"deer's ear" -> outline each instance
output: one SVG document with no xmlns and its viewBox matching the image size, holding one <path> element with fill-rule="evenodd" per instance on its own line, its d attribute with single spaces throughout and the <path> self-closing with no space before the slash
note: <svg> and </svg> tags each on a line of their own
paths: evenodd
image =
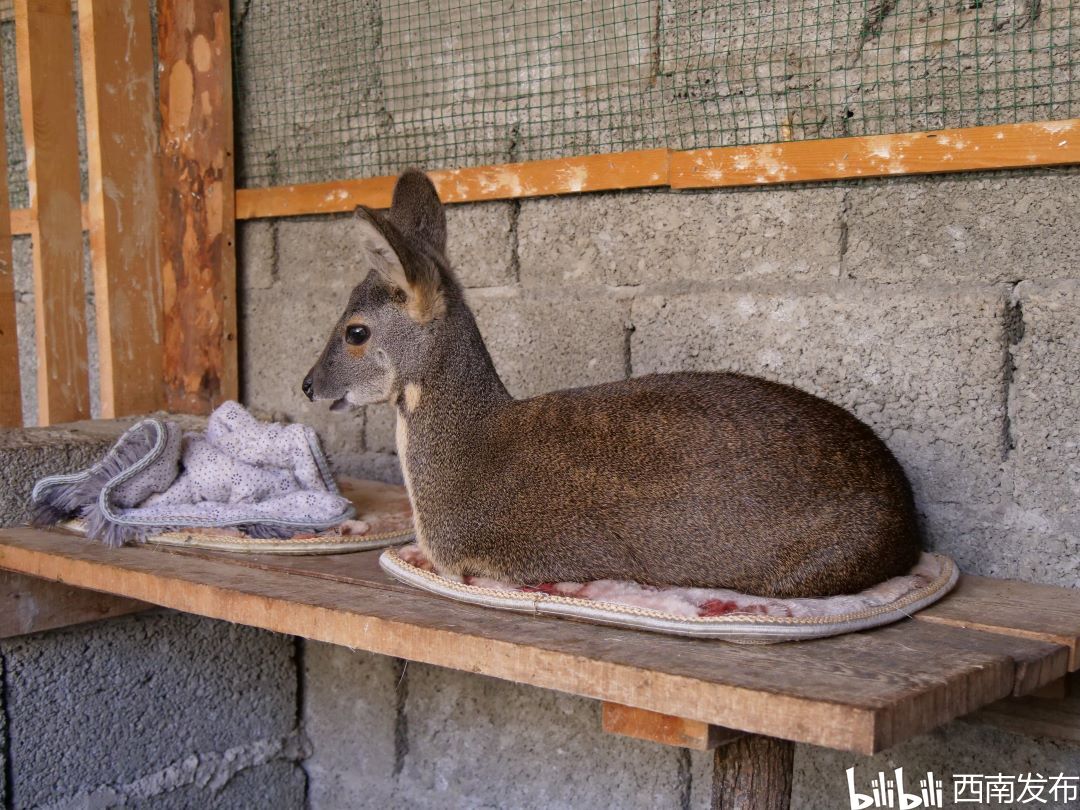
<svg viewBox="0 0 1080 810">
<path fill-rule="evenodd" d="M 421 241 L 441 255 L 446 255 L 446 220 L 444 210 L 432 181 L 419 169 L 408 169 L 399 178 L 395 186 L 389 218 L 402 234 L 408 238 Z"/>
<path fill-rule="evenodd" d="M 446 312 L 439 270 L 425 257 L 411 256 L 405 262 L 391 243 L 377 214 L 365 208 L 357 208 L 356 213 L 361 249 L 367 269 L 376 272 L 383 282 L 391 291 L 392 298 L 403 306 L 410 318 L 418 323 L 427 323 Z M 411 252 L 404 246 L 406 253 Z"/>
</svg>

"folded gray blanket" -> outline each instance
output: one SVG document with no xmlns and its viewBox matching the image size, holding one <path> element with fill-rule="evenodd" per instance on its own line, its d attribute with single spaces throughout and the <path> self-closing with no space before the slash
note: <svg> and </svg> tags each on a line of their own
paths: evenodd
<svg viewBox="0 0 1080 810">
<path fill-rule="evenodd" d="M 141 540 L 152 533 L 191 527 L 229 527 L 255 537 L 288 537 L 300 532 L 317 532 L 332 528 L 355 515 L 351 503 L 339 494 L 314 430 L 306 425 L 261 423 L 236 402 L 226 402 L 210 415 L 205 434 L 184 431 L 174 422 L 153 418 L 144 419 L 125 432 L 100 462 L 78 473 L 45 477 L 36 483 L 32 495 L 32 524 L 41 526 L 80 516 L 86 521 L 87 536 L 113 546 Z"/>
</svg>

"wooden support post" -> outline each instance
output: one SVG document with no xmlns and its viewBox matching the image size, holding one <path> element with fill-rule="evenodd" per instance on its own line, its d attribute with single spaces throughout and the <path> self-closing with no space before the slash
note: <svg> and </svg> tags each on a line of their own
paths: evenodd
<svg viewBox="0 0 1080 810">
<path fill-rule="evenodd" d="M 668 745 L 704 751 L 713 749 L 743 736 L 743 732 L 713 725 L 708 723 L 604 701 L 602 705 L 602 727 L 605 732 Z"/>
<path fill-rule="evenodd" d="M 0 428 L 20 427 L 22 422 L 20 373 L 17 336 L 11 225 L 9 210 L 9 197 L 6 135 L 3 126 L 4 114 L 2 77 L 0 79 L 0 377 L 4 384 L 0 387 Z M 0 78 L 3 65 L 0 59 Z"/>
<path fill-rule="evenodd" d="M 89 183 L 88 206 L 89 234 L 94 280 L 100 367 L 101 416 L 111 418 L 157 410 L 164 405 L 161 351 L 162 341 L 161 282 L 157 260 L 157 159 L 158 136 L 154 103 L 154 67 L 149 5 L 141 0 L 79 0 L 78 7 L 86 121 L 86 135 Z"/>
<path fill-rule="evenodd" d="M 776 738 L 754 735 L 748 735 L 716 750 L 714 757 L 714 771 L 711 810 L 788 810 L 790 803 L 793 767 L 794 743 Z"/>
<path fill-rule="evenodd" d="M 71 0 L 15 0 L 16 32 L 20 97 L 29 182 L 34 271 L 39 423 L 43 425 L 89 418 L 90 414 L 82 240 L 79 159 L 76 131 L 76 97 Z"/>
<path fill-rule="evenodd" d="M 169 409 L 204 414 L 223 401 L 238 397 L 232 99 L 229 0 L 158 0 L 159 99 L 162 127 L 161 191 L 160 200 L 161 261 L 164 307 L 164 376 Z"/>
</svg>

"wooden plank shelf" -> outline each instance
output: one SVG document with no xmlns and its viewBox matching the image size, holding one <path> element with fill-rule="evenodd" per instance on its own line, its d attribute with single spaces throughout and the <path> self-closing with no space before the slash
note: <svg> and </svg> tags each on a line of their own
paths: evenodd
<svg viewBox="0 0 1080 810">
<path fill-rule="evenodd" d="M 109 549 L 65 532 L 15 528 L 0 530 L 0 569 L 222 620 L 575 694 L 685 720 L 695 745 L 708 748 L 720 739 L 705 726 L 762 735 L 871 754 L 1007 697 L 1030 694 L 1065 676 L 1080 632 L 1076 595 L 1066 589 L 1053 589 L 1053 601 L 1036 586 L 1008 582 L 1010 598 L 1022 598 L 1018 590 L 1033 589 L 1026 611 L 1030 617 L 1049 599 L 1061 607 L 1061 619 L 1049 640 L 1016 635 L 1011 618 L 978 609 L 980 583 L 960 589 L 953 613 L 968 610 L 984 615 L 979 629 L 940 623 L 953 597 L 947 597 L 932 620 L 909 620 L 872 631 L 807 642 L 759 646 L 680 638 L 492 610 L 443 600 L 392 580 L 378 568 L 378 551 L 332 556 L 291 557 L 170 550 L 149 546 Z M 623 714 L 623 732 L 672 738 L 663 718 Z M 375 498 L 386 498 L 386 485 L 372 485 Z"/>
</svg>

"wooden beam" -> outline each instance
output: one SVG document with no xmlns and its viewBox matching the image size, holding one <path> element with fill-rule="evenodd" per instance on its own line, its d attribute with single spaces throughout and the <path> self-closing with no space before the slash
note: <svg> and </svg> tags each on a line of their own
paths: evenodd
<svg viewBox="0 0 1080 810">
<path fill-rule="evenodd" d="M 143 0 L 79 0 L 79 21 L 87 143 L 89 237 L 94 278 L 97 335 L 99 351 L 101 417 L 113 418 L 156 411 L 164 405 L 162 386 L 162 325 L 161 282 L 157 259 L 157 129 L 154 96 L 154 65 L 149 5 Z"/>
<path fill-rule="evenodd" d="M 15 17 L 14 4 L 14 0 L 0 0 L 0 23 L 9 23 L 13 21 Z M 70 0 L 71 11 L 73 15 L 77 13 L 77 4 L 78 0 Z"/>
<path fill-rule="evenodd" d="M 232 94 L 229 0 L 158 0 L 159 96 L 162 152 L 160 189 L 161 266 L 164 307 L 164 377 L 169 410 L 205 414 L 222 402 L 238 397 Z"/>
<path fill-rule="evenodd" d="M 1061 121 L 948 130 L 908 134 L 792 142 L 678 152 L 661 149 L 430 172 L 446 204 L 636 188 L 667 187 L 678 189 L 837 180 L 858 177 L 1019 168 L 1080 163 L 1080 118 Z M 389 207 L 395 176 L 235 190 L 235 219 L 278 217 L 347 212 L 361 205 L 376 208 Z M 12 211 L 12 233 L 28 233 L 27 211 Z M 895 146 L 902 163 L 884 157 Z"/>
<path fill-rule="evenodd" d="M 662 744 L 704 751 L 713 749 L 743 736 L 743 732 L 720 727 L 697 720 L 688 719 L 604 701 L 602 705 L 602 728 L 604 732 Z"/>
<path fill-rule="evenodd" d="M 788 810 L 790 805 L 793 771 L 794 746 L 791 742 L 752 734 L 718 749 L 715 754 L 711 804 L 711 810 Z"/>
<path fill-rule="evenodd" d="M 0 572 L 0 639 L 50 630 L 150 609 L 152 605 L 146 603 L 98 593 L 40 579 L 7 572 Z"/>
<path fill-rule="evenodd" d="M 787 142 L 749 146 L 703 149 L 672 153 L 670 186 L 677 189 L 796 183 L 853 178 L 1024 168 L 1080 163 L 1080 119 L 1058 121 L 964 128 L 902 134 Z"/>
<path fill-rule="evenodd" d="M 20 98 L 27 159 L 31 217 L 30 229 L 33 246 L 39 423 L 44 425 L 90 418 L 90 405 L 81 223 L 79 158 L 76 134 L 76 98 L 73 37 L 70 0 L 15 0 L 16 28 Z"/>
<path fill-rule="evenodd" d="M 28 208 L 10 210 L 10 222 L 11 234 L 14 236 L 29 236 L 31 233 L 32 211 Z M 88 213 L 86 204 L 84 202 L 81 207 L 81 228 L 84 232 L 89 229 Z"/>
<path fill-rule="evenodd" d="M 789 142 L 677 152 L 661 149 L 429 172 L 445 203 L 523 198 L 607 190 L 659 187 L 678 189 L 793 183 L 891 175 L 940 173 L 1060 165 L 1080 163 L 1080 118 L 1058 121 L 969 128 L 891 135 Z M 345 212 L 362 205 L 375 208 L 388 207 L 395 177 L 378 177 L 237 191 L 237 219 Z"/>
<path fill-rule="evenodd" d="M 596 191 L 667 186 L 669 150 L 657 149 L 601 155 L 595 155 L 449 170 L 434 170 L 429 173 L 444 203 L 471 202 L 536 197 Z M 241 189 L 237 191 L 237 219 L 243 219 L 352 211 L 361 205 L 373 208 L 389 208 L 396 176 L 384 176 L 365 179 L 294 185 L 262 189 Z"/>
<path fill-rule="evenodd" d="M 22 406 L 17 332 L 13 261 L 12 254 L 12 235 L 10 225 L 6 134 L 4 130 L 3 76 L 3 63 L 0 59 L 0 378 L 5 382 L 0 388 L 0 429 L 22 426 Z"/>
</svg>

